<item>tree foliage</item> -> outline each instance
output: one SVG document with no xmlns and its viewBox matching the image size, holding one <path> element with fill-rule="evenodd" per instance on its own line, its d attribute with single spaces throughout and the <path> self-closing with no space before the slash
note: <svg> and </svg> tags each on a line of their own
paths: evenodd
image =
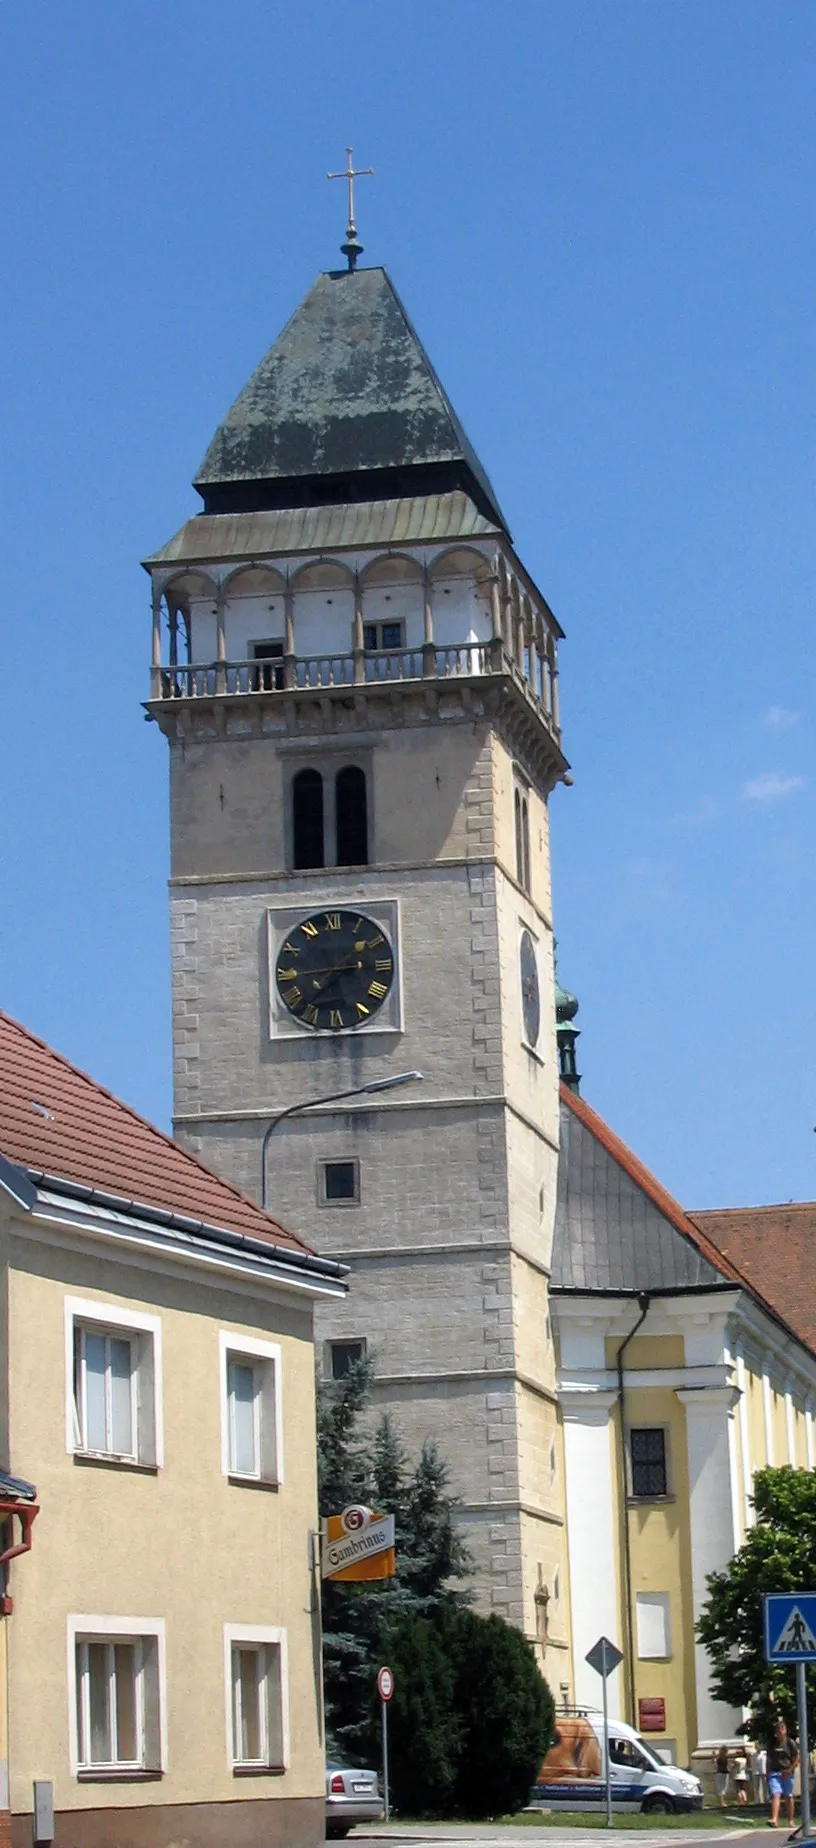
<svg viewBox="0 0 816 1848">
<path fill-rule="evenodd" d="M 390 1755 L 394 1796 L 398 1809 L 419 1815 L 482 1817 L 509 1813 L 524 1806 L 554 1733 L 554 1703 L 536 1663 L 532 1647 L 517 1629 L 495 1616 L 482 1618 L 466 1608 L 439 1607 L 426 1618 L 407 1616 L 394 1620 L 387 1638 L 390 1662 L 395 1672 L 395 1690 L 389 1719 Z"/>
<path fill-rule="evenodd" d="M 324 1685 L 327 1731 L 337 1749 L 370 1757 L 376 1749 L 376 1672 L 384 1657 L 386 1630 L 398 1616 L 426 1616 L 439 1606 L 462 1603 L 463 1593 L 457 1586 L 471 1571 L 470 1556 L 455 1526 L 455 1501 L 448 1492 L 448 1470 L 432 1441 L 427 1441 L 415 1466 L 411 1466 L 393 1422 L 386 1413 L 373 1426 L 368 1418 L 373 1372 L 371 1361 L 363 1358 L 340 1381 L 318 1385 L 318 1475 L 320 1516 L 337 1513 L 350 1504 L 363 1504 L 395 1516 L 397 1575 L 393 1580 L 355 1584 L 323 1583 Z"/>
<path fill-rule="evenodd" d="M 792 1729 L 796 1722 L 795 1668 L 767 1665 L 764 1655 L 762 1596 L 765 1592 L 804 1591 L 816 1589 L 816 1474 L 787 1466 L 762 1470 L 755 1476 L 753 1499 L 756 1520 L 726 1570 L 708 1577 L 708 1598 L 696 1630 L 707 1649 L 713 1669 L 712 1695 L 734 1707 L 748 1706 L 752 1713 L 745 1729 L 752 1737 L 768 1740 L 776 1717 L 782 1716 Z M 816 1719 L 816 1670 L 807 1670 L 809 1733 Z"/>
<path fill-rule="evenodd" d="M 363 1359 L 341 1381 L 318 1385 L 318 1473 L 321 1516 L 361 1503 L 395 1516 L 397 1576 L 391 1581 L 323 1585 L 324 1684 L 329 1742 L 345 1755 L 376 1764 L 380 1748 L 380 1716 L 376 1685 L 377 1668 L 386 1660 L 395 1672 L 395 1693 L 390 1709 L 390 1754 L 394 1799 L 403 1812 L 438 1816 L 499 1814 L 525 1804 L 553 1733 L 553 1701 L 530 1646 L 518 1631 L 497 1617 L 479 1618 L 468 1609 L 464 1582 L 472 1570 L 470 1556 L 456 1528 L 456 1504 L 448 1490 L 448 1470 L 433 1441 L 426 1442 L 415 1465 L 410 1464 L 397 1430 L 387 1413 L 373 1424 L 369 1416 L 373 1368 Z"/>
</svg>

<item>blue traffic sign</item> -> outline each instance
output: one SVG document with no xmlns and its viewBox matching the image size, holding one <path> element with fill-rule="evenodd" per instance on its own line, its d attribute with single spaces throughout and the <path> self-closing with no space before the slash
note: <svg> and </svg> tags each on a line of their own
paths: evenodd
<svg viewBox="0 0 816 1848">
<path fill-rule="evenodd" d="M 766 1594 L 763 1599 L 764 1617 L 765 1659 L 772 1663 L 816 1662 L 816 1592 Z"/>
</svg>

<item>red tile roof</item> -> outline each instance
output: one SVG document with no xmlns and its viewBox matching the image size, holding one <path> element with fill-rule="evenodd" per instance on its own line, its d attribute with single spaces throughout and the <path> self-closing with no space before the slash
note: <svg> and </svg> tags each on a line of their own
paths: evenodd
<svg viewBox="0 0 816 1848">
<path fill-rule="evenodd" d="M 692 1220 L 726 1258 L 737 1267 L 755 1293 L 771 1305 L 801 1341 L 816 1352 L 816 1203 L 798 1203 L 770 1207 L 693 1212 Z"/>
<path fill-rule="evenodd" d="M 17 1022 L 0 1011 L 0 1153 L 20 1166 L 213 1225 L 296 1250 L 309 1251 L 305 1243 L 101 1086 Z"/>
</svg>

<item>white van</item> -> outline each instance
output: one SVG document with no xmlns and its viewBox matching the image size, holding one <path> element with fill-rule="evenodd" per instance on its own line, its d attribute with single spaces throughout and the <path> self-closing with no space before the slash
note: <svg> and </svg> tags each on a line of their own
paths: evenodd
<svg viewBox="0 0 816 1848">
<path fill-rule="evenodd" d="M 555 1738 L 544 1761 L 532 1795 L 532 1803 L 553 1810 L 594 1810 L 606 1804 L 602 1715 L 592 1710 L 583 1710 L 579 1713 L 556 1714 Z M 612 1800 L 614 1808 L 670 1813 L 700 1809 L 703 1801 L 702 1785 L 695 1775 L 660 1760 L 650 1746 L 625 1722 L 610 1719 L 608 1726 Z"/>
</svg>

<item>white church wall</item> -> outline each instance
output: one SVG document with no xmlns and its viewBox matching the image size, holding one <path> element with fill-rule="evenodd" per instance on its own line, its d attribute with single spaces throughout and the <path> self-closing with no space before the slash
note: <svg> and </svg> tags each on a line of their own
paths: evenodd
<svg viewBox="0 0 816 1848">
<path fill-rule="evenodd" d="M 600 1682 L 584 1658 L 601 1635 L 619 1640 L 621 1630 L 616 1579 L 617 1544 L 613 1479 L 613 1452 L 610 1412 L 616 1396 L 610 1392 L 562 1393 L 566 1509 L 570 1573 L 571 1623 L 575 1704 L 598 1707 Z M 621 1717 L 622 1677 L 618 1674 L 609 1678 L 609 1711 L 612 1718 Z"/>
</svg>

